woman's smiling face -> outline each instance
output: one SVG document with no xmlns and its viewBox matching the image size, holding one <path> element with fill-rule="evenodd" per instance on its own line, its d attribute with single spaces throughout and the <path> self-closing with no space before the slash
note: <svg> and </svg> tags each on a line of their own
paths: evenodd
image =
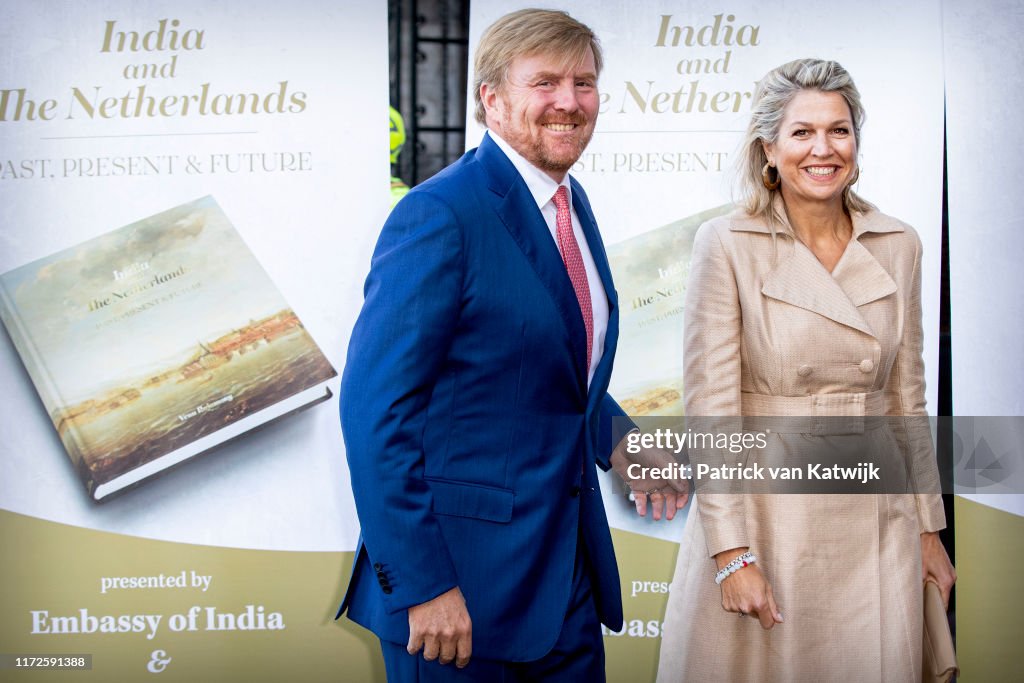
<svg viewBox="0 0 1024 683">
<path fill-rule="evenodd" d="M 846 101 L 840 93 L 803 90 L 795 95 L 786 107 L 776 143 L 763 145 L 770 164 L 776 166 L 782 183 L 781 188 L 785 202 L 842 202 L 842 194 L 856 171 L 857 146 L 851 113 Z"/>
</svg>

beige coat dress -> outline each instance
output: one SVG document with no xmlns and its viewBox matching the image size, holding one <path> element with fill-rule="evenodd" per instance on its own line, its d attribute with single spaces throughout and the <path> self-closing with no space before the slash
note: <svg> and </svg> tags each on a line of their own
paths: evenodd
<svg viewBox="0 0 1024 683">
<path fill-rule="evenodd" d="M 945 521 L 939 494 L 702 495 L 697 493 L 681 542 L 663 630 L 658 681 L 740 682 L 749 681 L 919 681 L 922 634 L 920 532 L 944 529 Z M 685 399 L 687 416 L 925 415 L 920 294 L 921 242 L 912 227 L 876 211 L 853 215 L 853 238 L 831 274 L 802 243 L 793 238 L 781 202 L 775 239 L 765 222 L 738 211 L 703 224 L 695 239 L 685 314 Z M 749 545 L 771 587 L 785 622 L 766 632 L 755 619 L 723 611 L 713 555 L 721 551 Z M 895 437 L 921 490 L 937 491 L 937 472 L 929 433 L 905 429 Z M 768 445 L 808 438 L 800 434 L 773 434 Z"/>
</svg>

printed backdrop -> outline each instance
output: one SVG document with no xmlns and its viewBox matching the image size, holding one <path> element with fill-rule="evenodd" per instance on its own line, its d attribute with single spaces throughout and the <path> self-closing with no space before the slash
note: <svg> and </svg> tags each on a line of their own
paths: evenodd
<svg viewBox="0 0 1024 683">
<path fill-rule="evenodd" d="M 0 272 L 6 272 L 92 238 L 210 194 L 335 368 L 342 370 L 348 335 L 358 311 L 370 250 L 388 208 L 386 3 L 382 2 L 237 2 L 161 1 L 31 2 L 23 0 L 0 6 Z M 341 671 L 372 679 L 376 647 L 347 622 L 332 622 L 358 534 L 337 414 L 337 378 L 330 385 L 335 398 L 258 430 L 100 505 L 88 497 L 9 338 L 0 334 L 0 381 L 5 393 L 0 464 L 0 583 L 0 654 L 92 653 L 92 680 L 138 680 L 153 670 L 172 680 L 319 680 Z M 146 340 L 118 339 L 101 362 L 115 376 Z M 4 669 L 0 680 L 28 680 L 38 673 Z M 234 255 L 208 254 L 228 267 Z"/>
<path fill-rule="evenodd" d="M 0 274 L 162 211 L 211 194 L 339 373 L 373 243 L 387 210 L 384 114 L 387 97 L 385 2 L 231 2 L 98 0 L 91 3 L 13 1 L 0 9 Z M 1014 3 L 989 0 L 981 11 L 937 2 L 841 4 L 670 2 L 557 2 L 597 30 L 607 57 L 598 133 L 574 172 L 588 190 L 609 248 L 624 309 L 622 339 L 612 391 L 637 414 L 680 414 L 681 310 L 692 234 L 701 221 L 728 208 L 731 170 L 755 81 L 771 67 L 802 55 L 836 58 L 855 76 L 867 109 L 859 191 L 883 210 L 916 226 L 925 243 L 924 293 L 929 405 L 935 408 L 944 86 L 947 91 L 954 316 L 958 413 L 1019 414 L 1019 376 L 1006 363 L 1019 361 L 1012 338 L 999 336 L 1013 316 L 992 317 L 987 276 L 1012 277 L 1014 211 L 993 209 L 1018 196 L 1008 186 L 991 194 L 991 177 L 1016 178 L 1021 170 L 998 134 L 978 154 L 977 123 L 1012 133 L 1020 59 L 1009 58 L 1024 19 Z M 8 336 L 0 335 L 0 377 L 6 396 L 0 423 L 0 583 L 0 680 L 136 680 L 156 673 L 166 680 L 384 680 L 376 639 L 345 621 L 333 622 L 358 534 L 336 414 L 336 398 L 251 434 L 98 506 L 86 494 Z M 1007 551 L 1006 539 L 1019 538 L 1019 496 L 957 501 L 963 528 L 959 615 L 963 679 L 995 680 L 1004 667 L 1022 592 L 995 592 L 992 568 Z M 615 681 L 653 680 L 664 603 L 684 519 L 667 524 L 637 519 L 610 476 L 603 482 L 622 573 L 627 628 L 607 635 L 609 679 Z M 17 670 L 13 655 L 90 654 L 92 670 L 50 675 Z M 534 3 L 474 0 L 470 45 L 499 14 Z M 979 225 L 986 226 L 987 262 L 975 261 Z M 238 94 L 255 94 L 255 110 L 237 111 Z M 483 131 L 471 124 L 466 141 L 474 147 Z M 110 353 L 115 368 L 130 344 Z"/>
</svg>

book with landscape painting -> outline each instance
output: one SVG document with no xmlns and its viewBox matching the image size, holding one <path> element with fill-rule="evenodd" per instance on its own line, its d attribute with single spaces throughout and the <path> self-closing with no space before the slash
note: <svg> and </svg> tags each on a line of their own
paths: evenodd
<svg viewBox="0 0 1024 683">
<path fill-rule="evenodd" d="M 0 275 L 0 315 L 68 455 L 93 499 L 102 500 L 261 425 L 330 397 L 329 381 L 338 375 L 215 200 L 209 196 L 161 212 Z"/>
<path fill-rule="evenodd" d="M 694 236 L 701 224 L 732 209 L 732 205 L 727 204 L 706 210 L 608 246 L 607 252 L 619 298 L 620 330 L 614 373 L 610 391 L 629 416 L 683 416 L 683 319 L 685 295 Z"/>
</svg>

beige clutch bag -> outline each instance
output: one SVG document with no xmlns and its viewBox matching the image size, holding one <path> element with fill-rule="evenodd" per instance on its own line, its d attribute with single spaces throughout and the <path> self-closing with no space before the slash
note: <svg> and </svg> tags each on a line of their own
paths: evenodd
<svg viewBox="0 0 1024 683">
<path fill-rule="evenodd" d="M 928 581 L 924 583 L 924 615 L 922 683 L 947 683 L 959 673 L 954 646 L 940 591 L 935 583 Z"/>
</svg>

